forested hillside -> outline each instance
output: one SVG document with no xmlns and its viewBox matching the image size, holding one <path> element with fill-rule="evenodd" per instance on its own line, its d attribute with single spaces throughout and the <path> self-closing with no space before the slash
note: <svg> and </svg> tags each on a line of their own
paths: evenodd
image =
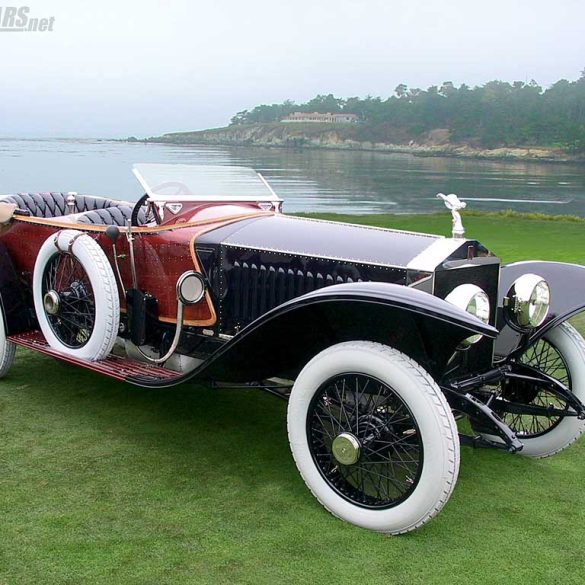
<svg viewBox="0 0 585 585">
<path fill-rule="evenodd" d="M 418 139 L 436 129 L 448 129 L 450 143 L 464 143 L 483 148 L 522 146 L 541 146 L 561 148 L 567 152 L 578 153 L 585 152 L 585 70 L 576 81 L 561 79 L 546 89 L 536 83 L 493 81 L 473 88 L 463 84 L 457 87 L 452 82 L 445 82 L 440 86 L 431 86 L 425 90 L 400 84 L 391 97 L 359 97 L 339 98 L 332 95 L 319 95 L 307 102 L 298 104 L 289 100 L 282 103 L 258 106 L 237 113 L 231 120 L 231 126 L 263 124 L 277 122 L 291 112 L 348 112 L 357 114 L 361 120 L 360 129 L 355 129 L 356 139 L 384 142 L 402 143 Z"/>
</svg>

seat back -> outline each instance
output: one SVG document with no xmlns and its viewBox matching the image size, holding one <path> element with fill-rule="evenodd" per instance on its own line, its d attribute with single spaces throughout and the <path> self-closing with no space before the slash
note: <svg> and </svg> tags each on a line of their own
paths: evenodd
<svg viewBox="0 0 585 585">
<path fill-rule="evenodd" d="M 69 208 L 67 202 L 69 194 L 60 192 L 43 192 L 41 193 L 20 193 L 8 195 L 0 198 L 0 203 L 13 203 L 17 205 L 17 208 L 29 212 L 33 217 L 46 218 L 54 218 L 72 213 L 80 213 L 124 205 L 128 205 L 123 202 L 105 198 L 75 194 L 75 207 L 72 212 Z"/>
<path fill-rule="evenodd" d="M 82 224 L 105 225 L 112 225 L 123 226 L 127 225 L 127 221 L 131 219 L 132 209 L 129 205 L 119 205 L 95 210 L 89 211 L 77 217 L 76 222 Z M 143 225 L 146 219 L 146 213 L 144 207 L 139 210 L 138 217 L 138 224 Z"/>
<path fill-rule="evenodd" d="M 66 214 L 66 196 L 62 193 L 17 193 L 0 198 L 0 203 L 12 203 L 16 204 L 17 208 L 29 212 L 32 216 L 37 217 L 51 218 Z"/>
</svg>

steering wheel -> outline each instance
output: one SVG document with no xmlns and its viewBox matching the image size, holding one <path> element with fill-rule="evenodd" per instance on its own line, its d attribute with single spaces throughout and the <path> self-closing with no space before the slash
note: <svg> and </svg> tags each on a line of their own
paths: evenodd
<svg viewBox="0 0 585 585">
<path fill-rule="evenodd" d="M 157 215 L 152 210 L 146 217 L 142 225 L 138 222 L 138 217 L 140 210 L 148 200 L 150 195 L 144 194 L 136 203 L 132 210 L 131 217 L 131 226 L 136 227 L 155 221 L 158 225 L 159 221 Z"/>
<path fill-rule="evenodd" d="M 179 181 L 165 181 L 153 187 L 152 192 L 156 193 L 164 189 L 173 188 L 177 189 L 175 193 L 170 194 L 170 196 L 190 195 L 190 190 L 188 186 Z M 135 227 L 139 226 L 138 219 L 138 215 L 141 208 L 142 208 L 149 198 L 149 194 L 144 194 L 137 202 L 132 210 L 131 219 L 131 225 Z M 144 223 L 148 223 L 155 220 L 157 224 L 160 223 L 160 219 L 155 211 L 151 211 L 151 214 L 146 219 Z"/>
<path fill-rule="evenodd" d="M 172 188 L 176 188 L 176 192 L 168 195 L 172 196 L 185 195 L 191 195 L 190 190 L 188 186 L 183 183 L 179 181 L 166 181 L 153 187 L 152 192 L 154 193 L 161 194 L 160 191 L 164 189 Z"/>
</svg>

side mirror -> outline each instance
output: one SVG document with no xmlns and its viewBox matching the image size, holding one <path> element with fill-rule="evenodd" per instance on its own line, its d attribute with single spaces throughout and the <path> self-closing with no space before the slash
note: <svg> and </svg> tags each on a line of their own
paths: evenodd
<svg viewBox="0 0 585 585">
<path fill-rule="evenodd" d="M 115 245 L 120 235 L 120 231 L 118 226 L 114 225 L 111 225 L 106 228 L 105 232 L 106 236 L 110 239 L 113 245 Z"/>
</svg>

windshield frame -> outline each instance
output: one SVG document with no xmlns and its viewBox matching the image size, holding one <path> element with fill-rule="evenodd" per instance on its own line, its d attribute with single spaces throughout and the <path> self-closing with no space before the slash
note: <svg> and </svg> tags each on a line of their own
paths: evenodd
<svg viewBox="0 0 585 585">
<path fill-rule="evenodd" d="M 150 200 L 160 202 L 172 201 L 177 202 L 261 202 L 265 201 L 276 202 L 282 202 L 262 175 L 258 172 L 251 168 L 242 166 L 214 165 L 205 165 L 137 163 L 133 165 L 132 171 Z M 194 178 L 196 179 L 198 174 L 207 181 L 207 185 L 213 185 L 213 178 L 217 176 L 217 184 L 215 188 L 219 190 L 214 194 L 200 194 L 192 192 L 192 187 L 196 186 L 196 182 L 189 182 Z M 158 193 L 156 189 L 165 183 L 173 183 L 178 188 L 188 192 L 175 194 Z M 230 195 L 225 186 L 227 184 L 233 185 L 236 194 L 240 188 L 240 194 Z M 158 177 L 154 185 L 151 184 L 158 173 L 164 179 L 162 183 L 158 183 Z"/>
</svg>

